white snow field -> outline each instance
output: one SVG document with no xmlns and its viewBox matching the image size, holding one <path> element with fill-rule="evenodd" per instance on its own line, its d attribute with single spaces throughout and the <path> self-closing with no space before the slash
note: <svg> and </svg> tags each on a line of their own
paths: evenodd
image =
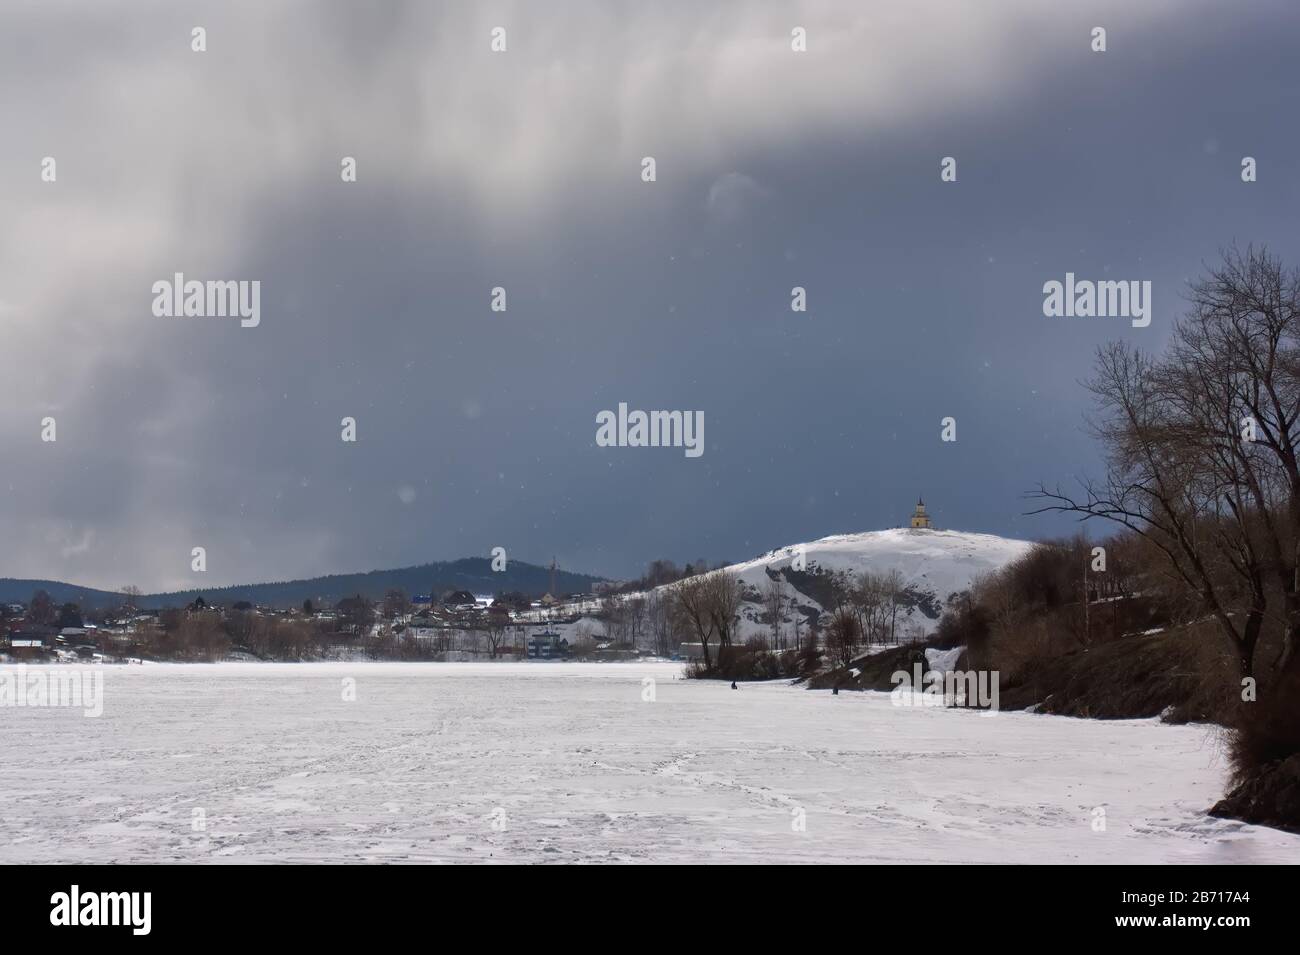
<svg viewBox="0 0 1300 955">
<path fill-rule="evenodd" d="M 894 707 L 887 694 L 827 693 L 777 683 L 729 685 L 681 680 L 678 664 L 534 663 L 458 664 L 226 664 L 105 667 L 104 715 L 93 719 L 72 708 L 0 708 L 0 862 L 471 862 L 1276 863 L 1296 860 L 1300 836 L 1206 817 L 1203 811 L 1221 795 L 1225 766 L 1214 730 L 1137 721 L 1105 722 L 1037 715 Z M 348 678 L 355 680 L 355 702 L 342 699 Z M 1104 809 L 1105 832 L 1094 831 L 1097 807 Z M 644 701 L 646 677 L 654 679 L 654 701 Z"/>
</svg>

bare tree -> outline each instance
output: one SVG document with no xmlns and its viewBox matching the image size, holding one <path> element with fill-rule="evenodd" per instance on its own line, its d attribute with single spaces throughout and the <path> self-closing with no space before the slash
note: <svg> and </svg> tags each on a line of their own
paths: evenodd
<svg viewBox="0 0 1300 955">
<path fill-rule="evenodd" d="M 701 644 L 705 670 L 711 670 L 708 645 L 713 632 L 710 587 L 707 577 L 691 576 L 675 585 L 672 592 L 676 609 L 681 618 Z"/>
<path fill-rule="evenodd" d="M 626 599 L 623 603 L 623 611 L 627 640 L 633 652 L 638 649 L 642 632 L 645 627 L 647 618 L 647 601 L 645 597 L 639 596 L 633 596 Z"/>
<path fill-rule="evenodd" d="M 382 606 L 382 614 L 385 619 L 392 620 L 405 614 L 409 607 L 409 601 L 405 592 L 397 588 L 391 588 L 385 594 Z"/>
<path fill-rule="evenodd" d="M 56 618 L 57 612 L 53 600 L 45 589 L 38 589 L 33 595 L 28 605 L 28 617 L 34 623 L 43 625 L 52 624 Z"/>
<path fill-rule="evenodd" d="M 881 625 L 883 606 L 883 588 L 880 578 L 871 572 L 867 571 L 858 575 L 849 588 L 844 608 L 852 610 L 857 618 L 857 634 L 868 643 L 872 643 L 881 630 Z"/>
<path fill-rule="evenodd" d="M 483 634 L 489 648 L 490 659 L 496 659 L 498 652 L 504 641 L 510 620 L 508 613 L 504 608 L 495 613 L 489 612 L 484 623 Z"/>
<path fill-rule="evenodd" d="M 671 583 L 681 578 L 682 574 L 673 561 L 665 559 L 656 559 L 649 564 L 644 580 L 644 586 L 649 589 Z"/>
<path fill-rule="evenodd" d="M 122 611 L 134 611 L 138 606 L 139 602 L 139 598 L 143 595 L 141 589 L 137 586 L 128 584 L 121 587 L 118 593 L 122 600 Z"/>
<path fill-rule="evenodd" d="M 610 592 L 602 599 L 600 613 L 607 639 L 614 643 L 626 643 L 627 620 L 626 609 L 620 596 Z"/>
<path fill-rule="evenodd" d="M 896 568 L 890 570 L 880 578 L 880 590 L 882 598 L 882 611 L 888 622 L 888 642 L 892 644 L 897 643 L 897 618 L 905 591 L 905 583 L 902 575 Z"/>
<path fill-rule="evenodd" d="M 250 609 L 232 609 L 225 615 L 225 628 L 233 643 L 242 647 L 248 647 L 257 618 L 255 612 Z"/>
<path fill-rule="evenodd" d="M 1297 668 L 1300 631 L 1300 448 L 1300 274 L 1254 247 L 1243 254 L 1233 250 L 1190 291 L 1191 310 L 1175 327 L 1171 348 L 1163 358 L 1152 358 L 1125 344 L 1113 343 L 1099 350 L 1095 377 L 1088 383 L 1102 413 L 1092 426 L 1108 452 L 1105 482 L 1084 482 L 1078 496 L 1040 487 L 1036 495 L 1048 503 L 1042 508 L 1107 519 L 1125 526 L 1157 547 L 1184 585 L 1195 593 L 1234 647 L 1242 674 L 1251 676 L 1256 646 L 1268 611 L 1269 587 L 1282 595 L 1283 650 L 1274 665 L 1284 670 Z"/>
<path fill-rule="evenodd" d="M 738 576 L 727 571 L 714 571 L 704 577 L 707 587 L 709 613 L 713 624 L 713 628 L 718 637 L 720 655 L 731 646 L 735 626 L 743 598 L 743 588 Z"/>
<path fill-rule="evenodd" d="M 591 656 L 596 649 L 595 632 L 590 623 L 583 621 L 574 628 L 574 639 L 570 647 L 570 653 L 577 658 L 585 658 Z"/>
<path fill-rule="evenodd" d="M 375 619 L 375 613 L 373 603 L 367 598 L 358 594 L 352 597 L 344 598 L 336 603 L 335 608 L 340 629 L 355 636 L 364 636 L 369 630 Z"/>
<path fill-rule="evenodd" d="M 672 600 L 659 590 L 652 590 L 647 597 L 646 606 L 647 625 L 652 641 L 655 654 L 661 656 L 667 656 L 672 652 L 673 616 Z"/>
<path fill-rule="evenodd" d="M 732 645 L 732 640 L 744 595 L 743 587 L 737 575 L 724 571 L 714 571 L 684 579 L 672 587 L 673 598 L 679 618 L 702 644 L 706 671 L 712 668 L 708 652 L 708 640 L 716 635 L 720 662 L 724 652 Z"/>
<path fill-rule="evenodd" d="M 764 605 L 771 635 L 771 648 L 776 649 L 782 649 L 782 625 L 786 603 L 786 585 L 783 577 L 778 573 L 777 577 L 770 578 L 764 593 Z"/>
<path fill-rule="evenodd" d="M 826 633 L 827 646 L 836 662 L 843 667 L 849 666 L 857 654 L 861 641 L 862 634 L 859 614 L 851 607 L 845 604 L 831 614 Z"/>
</svg>

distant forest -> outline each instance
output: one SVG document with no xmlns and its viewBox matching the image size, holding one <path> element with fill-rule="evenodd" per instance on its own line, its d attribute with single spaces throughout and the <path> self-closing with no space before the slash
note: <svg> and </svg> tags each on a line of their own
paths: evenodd
<svg viewBox="0 0 1300 955">
<path fill-rule="evenodd" d="M 550 590 L 550 568 L 511 559 L 503 572 L 493 572 L 490 558 L 463 558 L 455 561 L 430 563 L 406 568 L 324 576 L 299 580 L 209 588 L 143 595 L 133 601 L 142 609 L 184 606 L 202 595 L 210 605 L 228 605 L 243 600 L 255 605 L 286 609 L 299 606 L 309 598 L 321 606 L 330 605 L 345 597 L 359 594 L 379 602 L 389 589 L 400 589 L 409 594 L 435 594 L 450 590 L 466 590 L 476 594 L 493 595 L 502 592 L 519 592 L 538 596 Z M 57 604 L 74 602 L 84 609 L 113 607 L 121 603 L 121 592 L 82 587 L 58 581 L 0 578 L 0 603 L 27 602 L 37 590 L 45 590 Z M 561 594 L 588 593 L 605 577 L 556 570 L 556 588 Z"/>
</svg>

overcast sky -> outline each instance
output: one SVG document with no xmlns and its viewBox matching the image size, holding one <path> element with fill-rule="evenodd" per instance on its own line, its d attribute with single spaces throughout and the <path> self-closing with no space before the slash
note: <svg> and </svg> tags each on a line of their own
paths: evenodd
<svg viewBox="0 0 1300 955">
<path fill-rule="evenodd" d="M 1098 470 L 1098 450 L 1082 429 L 1085 378 L 1097 343 L 1121 335 L 1158 349 L 1183 305 L 1183 286 L 1228 242 L 1264 242 L 1291 264 L 1300 263 L 1299 7 L 1294 3 L 1090 2 L 563 3 L 10 2 L 0 17 L 0 575 L 158 589 L 299 577 L 486 554 L 498 545 L 514 558 L 610 575 L 635 575 L 652 557 L 740 559 L 795 541 L 900 524 L 923 493 L 939 525 L 1033 539 L 1070 530 L 1069 521 L 1023 517 L 1027 488 Z M 1153 282 L 1153 320 L 1044 318 L 1042 286 L 1065 275 Z M 178 271 L 190 278 L 261 281 L 261 320 L 155 317 L 151 285 Z M 596 414 L 619 406 L 704 412 L 704 452 L 596 446 Z M 193 546 L 207 548 L 208 573 L 190 573 Z M 1241 157 L 1257 158 L 1258 182 L 1241 182 Z M 942 157 L 957 158 L 957 182 L 940 182 Z M 808 312 L 790 311 L 794 285 L 807 288 Z M 342 417 L 357 419 L 357 443 L 340 441 Z M 341 157 L 357 158 L 357 182 L 341 181 Z M 492 287 L 507 289 L 507 312 L 490 311 Z M 790 50 L 793 27 L 807 29 L 807 53 Z M 957 441 L 939 440 L 944 416 L 957 418 Z M 1093 26 L 1106 27 L 1106 53 L 1091 51 Z M 506 28 L 506 53 L 489 49 L 495 26 Z M 642 157 L 655 157 L 657 181 L 642 182 Z M 205 27 L 207 52 L 191 51 L 194 26 Z M 57 441 L 41 441 L 42 418 L 56 419 Z M 41 181 L 43 158 L 56 158 L 57 181 Z"/>
</svg>

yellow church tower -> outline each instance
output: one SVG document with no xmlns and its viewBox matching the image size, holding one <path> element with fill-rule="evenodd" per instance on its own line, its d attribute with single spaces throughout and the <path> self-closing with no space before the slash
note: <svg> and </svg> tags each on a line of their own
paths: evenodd
<svg viewBox="0 0 1300 955">
<path fill-rule="evenodd" d="M 925 511 L 925 505 L 923 499 L 918 499 L 918 503 L 912 516 L 910 522 L 911 529 L 931 529 L 931 522 Z"/>
</svg>

